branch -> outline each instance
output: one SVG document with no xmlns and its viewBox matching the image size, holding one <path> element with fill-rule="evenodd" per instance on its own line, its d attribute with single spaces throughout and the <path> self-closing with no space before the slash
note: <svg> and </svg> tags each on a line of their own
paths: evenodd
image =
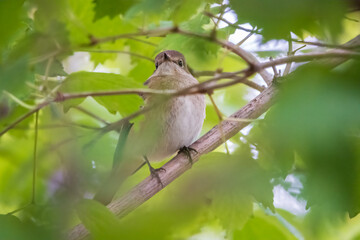
<svg viewBox="0 0 360 240">
<path fill-rule="evenodd" d="M 203 34 L 192 32 L 187 31 L 179 28 L 180 27 L 171 27 L 167 28 L 163 28 L 152 30 L 139 32 L 135 33 L 123 34 L 112 36 L 102 38 L 98 38 L 92 37 L 92 40 L 90 46 L 96 45 L 100 43 L 117 40 L 119 39 L 132 37 L 139 36 L 159 36 L 170 33 L 177 33 L 190 36 L 202 38 L 212 41 L 233 52 L 240 57 L 251 66 L 257 65 L 259 63 L 255 56 L 236 45 L 228 41 L 224 40 L 218 39 L 213 35 Z M 271 84 L 272 76 L 265 70 L 261 70 L 259 73 L 267 84 Z"/>
<path fill-rule="evenodd" d="M 242 58 L 249 66 L 251 68 L 258 65 L 260 63 L 259 62 L 256 57 L 239 46 L 230 42 L 226 40 L 218 39 L 207 35 L 190 32 L 177 28 L 174 31 L 181 34 L 186 35 L 203 38 L 207 39 L 214 42 L 231 51 Z M 272 81 L 272 77 L 265 69 L 261 69 L 260 68 L 259 73 L 262 77 L 268 86 L 269 85 L 270 85 Z"/>
<path fill-rule="evenodd" d="M 149 176 L 125 195 L 119 199 L 109 204 L 108 208 L 120 218 L 126 215 L 135 209 L 162 189 L 155 178 Z M 198 161 L 201 155 L 211 152 L 223 143 L 223 138 L 220 133 L 220 128 L 222 128 L 225 139 L 229 139 L 243 128 L 249 124 L 249 122 L 225 121 L 215 127 L 189 147 L 196 149 L 198 153 L 194 154 L 192 157 L 194 163 Z M 262 114 L 271 106 L 273 97 L 277 91 L 275 87 L 270 86 L 254 99 L 239 111 L 230 116 L 231 118 L 248 119 L 256 119 Z M 170 183 L 186 171 L 192 167 L 184 153 L 180 153 L 162 167 L 167 171 L 159 173 L 164 187 Z M 68 239 L 75 240 L 84 239 L 88 234 L 88 232 L 82 224 L 75 227 L 71 232 Z"/>
<path fill-rule="evenodd" d="M 112 53 L 121 54 L 125 54 L 133 56 L 147 60 L 151 62 L 155 62 L 154 61 L 153 59 L 143 55 L 135 53 L 136 52 L 126 51 L 116 50 L 112 50 L 94 49 L 81 49 L 80 47 L 79 51 L 82 51 L 96 53 Z"/>
<path fill-rule="evenodd" d="M 92 92 L 70 93 L 59 94 L 55 99 L 51 100 L 45 101 L 32 110 L 27 113 L 16 120 L 0 132 L 0 137 L 8 131 L 13 128 L 22 121 L 34 113 L 52 102 L 58 102 L 71 99 L 89 97 L 118 95 L 135 94 L 153 94 L 173 96 L 185 95 L 208 92 L 209 90 L 213 90 L 229 86 L 239 83 L 243 83 L 261 92 L 264 88 L 257 84 L 246 79 L 248 77 L 257 72 L 265 74 L 264 78 L 267 82 L 271 82 L 272 76 L 264 70 L 266 68 L 290 62 L 302 62 L 317 59 L 332 58 L 332 64 L 328 65 L 336 65 L 347 60 L 347 57 L 360 58 L 360 52 L 355 52 L 343 50 L 334 50 L 323 53 L 307 54 L 294 56 L 290 56 L 262 63 L 259 63 L 253 55 L 247 55 L 250 61 L 254 64 L 252 68 L 243 70 L 237 72 L 220 74 L 217 76 L 206 81 L 179 91 L 165 90 L 141 89 L 127 89 L 111 91 Z M 225 78 L 233 78 L 233 81 L 215 85 L 211 85 L 209 84 Z M 247 73 L 242 78 L 236 75 L 240 73 Z M 356 43 L 358 44 L 356 37 L 355 39 Z M 246 55 L 248 52 L 244 51 Z"/>
<path fill-rule="evenodd" d="M 322 47 L 330 48 L 347 49 L 349 50 L 359 48 L 360 46 L 360 45 L 356 45 L 348 46 L 344 45 L 330 44 L 318 42 L 315 42 L 300 40 L 292 38 L 291 38 L 291 41 L 308 45 L 312 45 Z"/>
<path fill-rule="evenodd" d="M 93 36 L 91 37 L 91 41 L 90 46 L 92 46 L 105 42 L 114 41 L 120 39 L 129 38 L 133 39 L 133 37 L 142 36 L 160 36 L 176 31 L 177 27 L 169 27 L 167 28 L 162 28 L 146 31 L 142 31 L 134 33 L 130 33 L 122 34 L 106 37 L 101 38 L 97 38 Z"/>
<path fill-rule="evenodd" d="M 35 108 L 31 110 L 27 113 L 21 116 L 13 122 L 0 132 L 0 137 L 8 131 L 13 128 L 18 124 L 36 112 L 51 103 L 47 101 L 39 105 Z"/>
<path fill-rule="evenodd" d="M 205 11 L 204 14 L 205 15 L 212 18 L 215 18 L 224 22 L 230 26 L 231 26 L 237 29 L 245 31 L 251 33 L 255 33 L 260 34 L 260 31 L 256 30 L 248 29 L 240 26 L 236 24 L 234 24 L 227 20 L 222 17 L 218 16 L 215 15 L 209 12 Z"/>
<path fill-rule="evenodd" d="M 303 62 L 310 61 L 315 59 L 334 58 L 339 58 L 341 59 L 350 57 L 360 59 L 360 53 L 358 52 L 346 51 L 345 50 L 337 51 L 333 50 L 335 51 L 331 51 L 322 53 L 307 54 L 292 56 L 281 58 L 267 62 L 262 63 L 257 66 L 261 69 L 283 64 L 291 62 Z"/>
<path fill-rule="evenodd" d="M 212 151 L 222 144 L 223 140 L 223 137 L 220 132 L 220 127 L 225 138 L 228 139 L 236 134 L 243 128 L 248 125 L 250 119 L 256 119 L 270 108 L 278 91 L 276 87 L 271 84 L 269 87 L 237 112 L 230 116 L 231 121 L 225 121 L 216 126 L 189 147 L 196 149 L 197 153 L 192 155 L 193 163 L 197 162 L 201 155 L 208 153 Z M 149 176 L 131 190 L 125 195 L 111 203 L 107 207 L 120 218 L 123 217 L 141 205 L 162 189 L 157 180 Z M 164 186 L 168 185 L 178 177 L 191 168 L 191 165 L 186 156 L 181 152 L 163 166 L 166 171 L 158 173 Z M 85 239 L 89 233 L 83 225 L 79 224 L 72 229 L 69 235 L 69 240 L 76 240 Z M 360 43 L 360 34 L 349 43 Z M 337 59 L 337 64 L 344 62 L 347 58 Z M 336 65 L 331 60 L 330 64 Z M 239 119 L 240 121 L 232 121 L 235 119 Z M 242 121 L 244 119 L 249 120 L 247 121 Z"/>
</svg>

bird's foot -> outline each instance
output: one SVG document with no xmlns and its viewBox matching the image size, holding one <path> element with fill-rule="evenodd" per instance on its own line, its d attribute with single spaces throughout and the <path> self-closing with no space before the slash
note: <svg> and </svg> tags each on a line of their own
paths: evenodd
<svg viewBox="0 0 360 240">
<path fill-rule="evenodd" d="M 160 171 L 166 172 L 166 169 L 162 168 L 163 167 L 159 168 L 156 169 L 152 167 L 146 156 L 144 156 L 144 159 L 149 168 L 149 170 L 151 174 L 152 179 L 155 178 L 156 178 L 157 181 L 159 185 L 163 188 L 164 188 L 164 186 L 160 178 L 159 173 L 160 172 L 162 172 Z"/>
<path fill-rule="evenodd" d="M 161 185 L 162 188 L 164 188 L 164 186 L 159 176 L 159 172 L 164 171 L 162 172 L 166 172 L 167 171 L 163 168 L 161 168 L 163 167 L 159 168 L 156 169 L 152 167 L 148 169 L 150 169 L 151 176 L 152 178 L 156 178 L 157 181 L 159 185 Z"/>
<path fill-rule="evenodd" d="M 196 149 L 189 147 L 183 146 L 185 147 L 183 147 L 179 149 L 179 153 L 184 153 L 187 157 L 191 165 L 193 164 L 193 160 L 191 156 L 191 152 L 194 151 L 192 152 L 198 153 Z"/>
</svg>

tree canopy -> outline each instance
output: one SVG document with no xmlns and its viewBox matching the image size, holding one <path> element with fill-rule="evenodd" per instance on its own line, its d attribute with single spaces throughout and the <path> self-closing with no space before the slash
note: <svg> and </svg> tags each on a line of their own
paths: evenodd
<svg viewBox="0 0 360 240">
<path fill-rule="evenodd" d="M 0 0 L 0 239 L 84 239 L 89 235 L 94 239 L 267 239 L 360 239 L 360 234 L 360 21 L 360 5 L 358 1 L 330 0 L 232 0 L 226 1 L 210 0 Z M 111 171 L 120 129 L 126 121 L 139 122 L 144 112 L 142 94 L 164 95 L 168 97 L 184 96 L 196 93 L 204 94 L 206 98 L 206 117 L 200 139 L 192 145 L 198 152 L 193 152 L 194 164 L 190 165 L 184 154 L 178 153 L 170 162 L 164 161 L 154 166 L 165 168 L 163 189 L 150 177 L 147 169 L 142 168 L 125 181 L 112 204 L 105 206 L 92 199 Z M 198 85 L 180 92 L 150 90 L 142 84 L 155 71 L 154 58 L 159 52 L 170 49 L 180 51 L 186 58 L 191 73 L 200 81 Z"/>
</svg>

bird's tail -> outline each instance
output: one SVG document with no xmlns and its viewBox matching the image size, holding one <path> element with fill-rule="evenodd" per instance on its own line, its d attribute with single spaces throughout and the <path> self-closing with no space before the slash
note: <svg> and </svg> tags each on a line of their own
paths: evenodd
<svg viewBox="0 0 360 240">
<path fill-rule="evenodd" d="M 126 143 L 128 135 L 133 124 L 129 122 L 125 122 L 122 126 L 120 130 L 119 137 L 115 151 L 113 161 L 113 167 L 111 172 L 109 176 L 101 186 L 97 193 L 95 194 L 94 199 L 105 205 L 111 202 L 114 196 L 120 187 L 123 182 L 127 177 L 131 175 L 132 172 L 128 173 L 122 170 L 122 162 L 124 162 L 124 150 Z"/>
</svg>

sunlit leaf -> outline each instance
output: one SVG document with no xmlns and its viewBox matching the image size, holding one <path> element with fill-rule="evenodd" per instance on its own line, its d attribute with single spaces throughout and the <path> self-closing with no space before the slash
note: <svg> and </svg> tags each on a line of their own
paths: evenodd
<svg viewBox="0 0 360 240">
<path fill-rule="evenodd" d="M 75 93 L 93 91 L 116 90 L 120 90 L 126 88 L 138 88 L 142 87 L 142 85 L 130 79 L 117 74 L 103 73 L 79 72 L 71 74 L 67 77 L 61 88 L 61 91 L 71 93 Z M 139 108 L 142 103 L 142 99 L 136 95 L 120 96 L 116 96 L 95 97 L 95 100 L 107 108 L 109 111 L 114 113 L 118 111 L 121 114 L 126 115 L 139 109 Z M 76 99 L 74 100 L 66 101 L 65 104 L 66 109 L 73 106 L 78 105 L 83 99 Z"/>
</svg>

